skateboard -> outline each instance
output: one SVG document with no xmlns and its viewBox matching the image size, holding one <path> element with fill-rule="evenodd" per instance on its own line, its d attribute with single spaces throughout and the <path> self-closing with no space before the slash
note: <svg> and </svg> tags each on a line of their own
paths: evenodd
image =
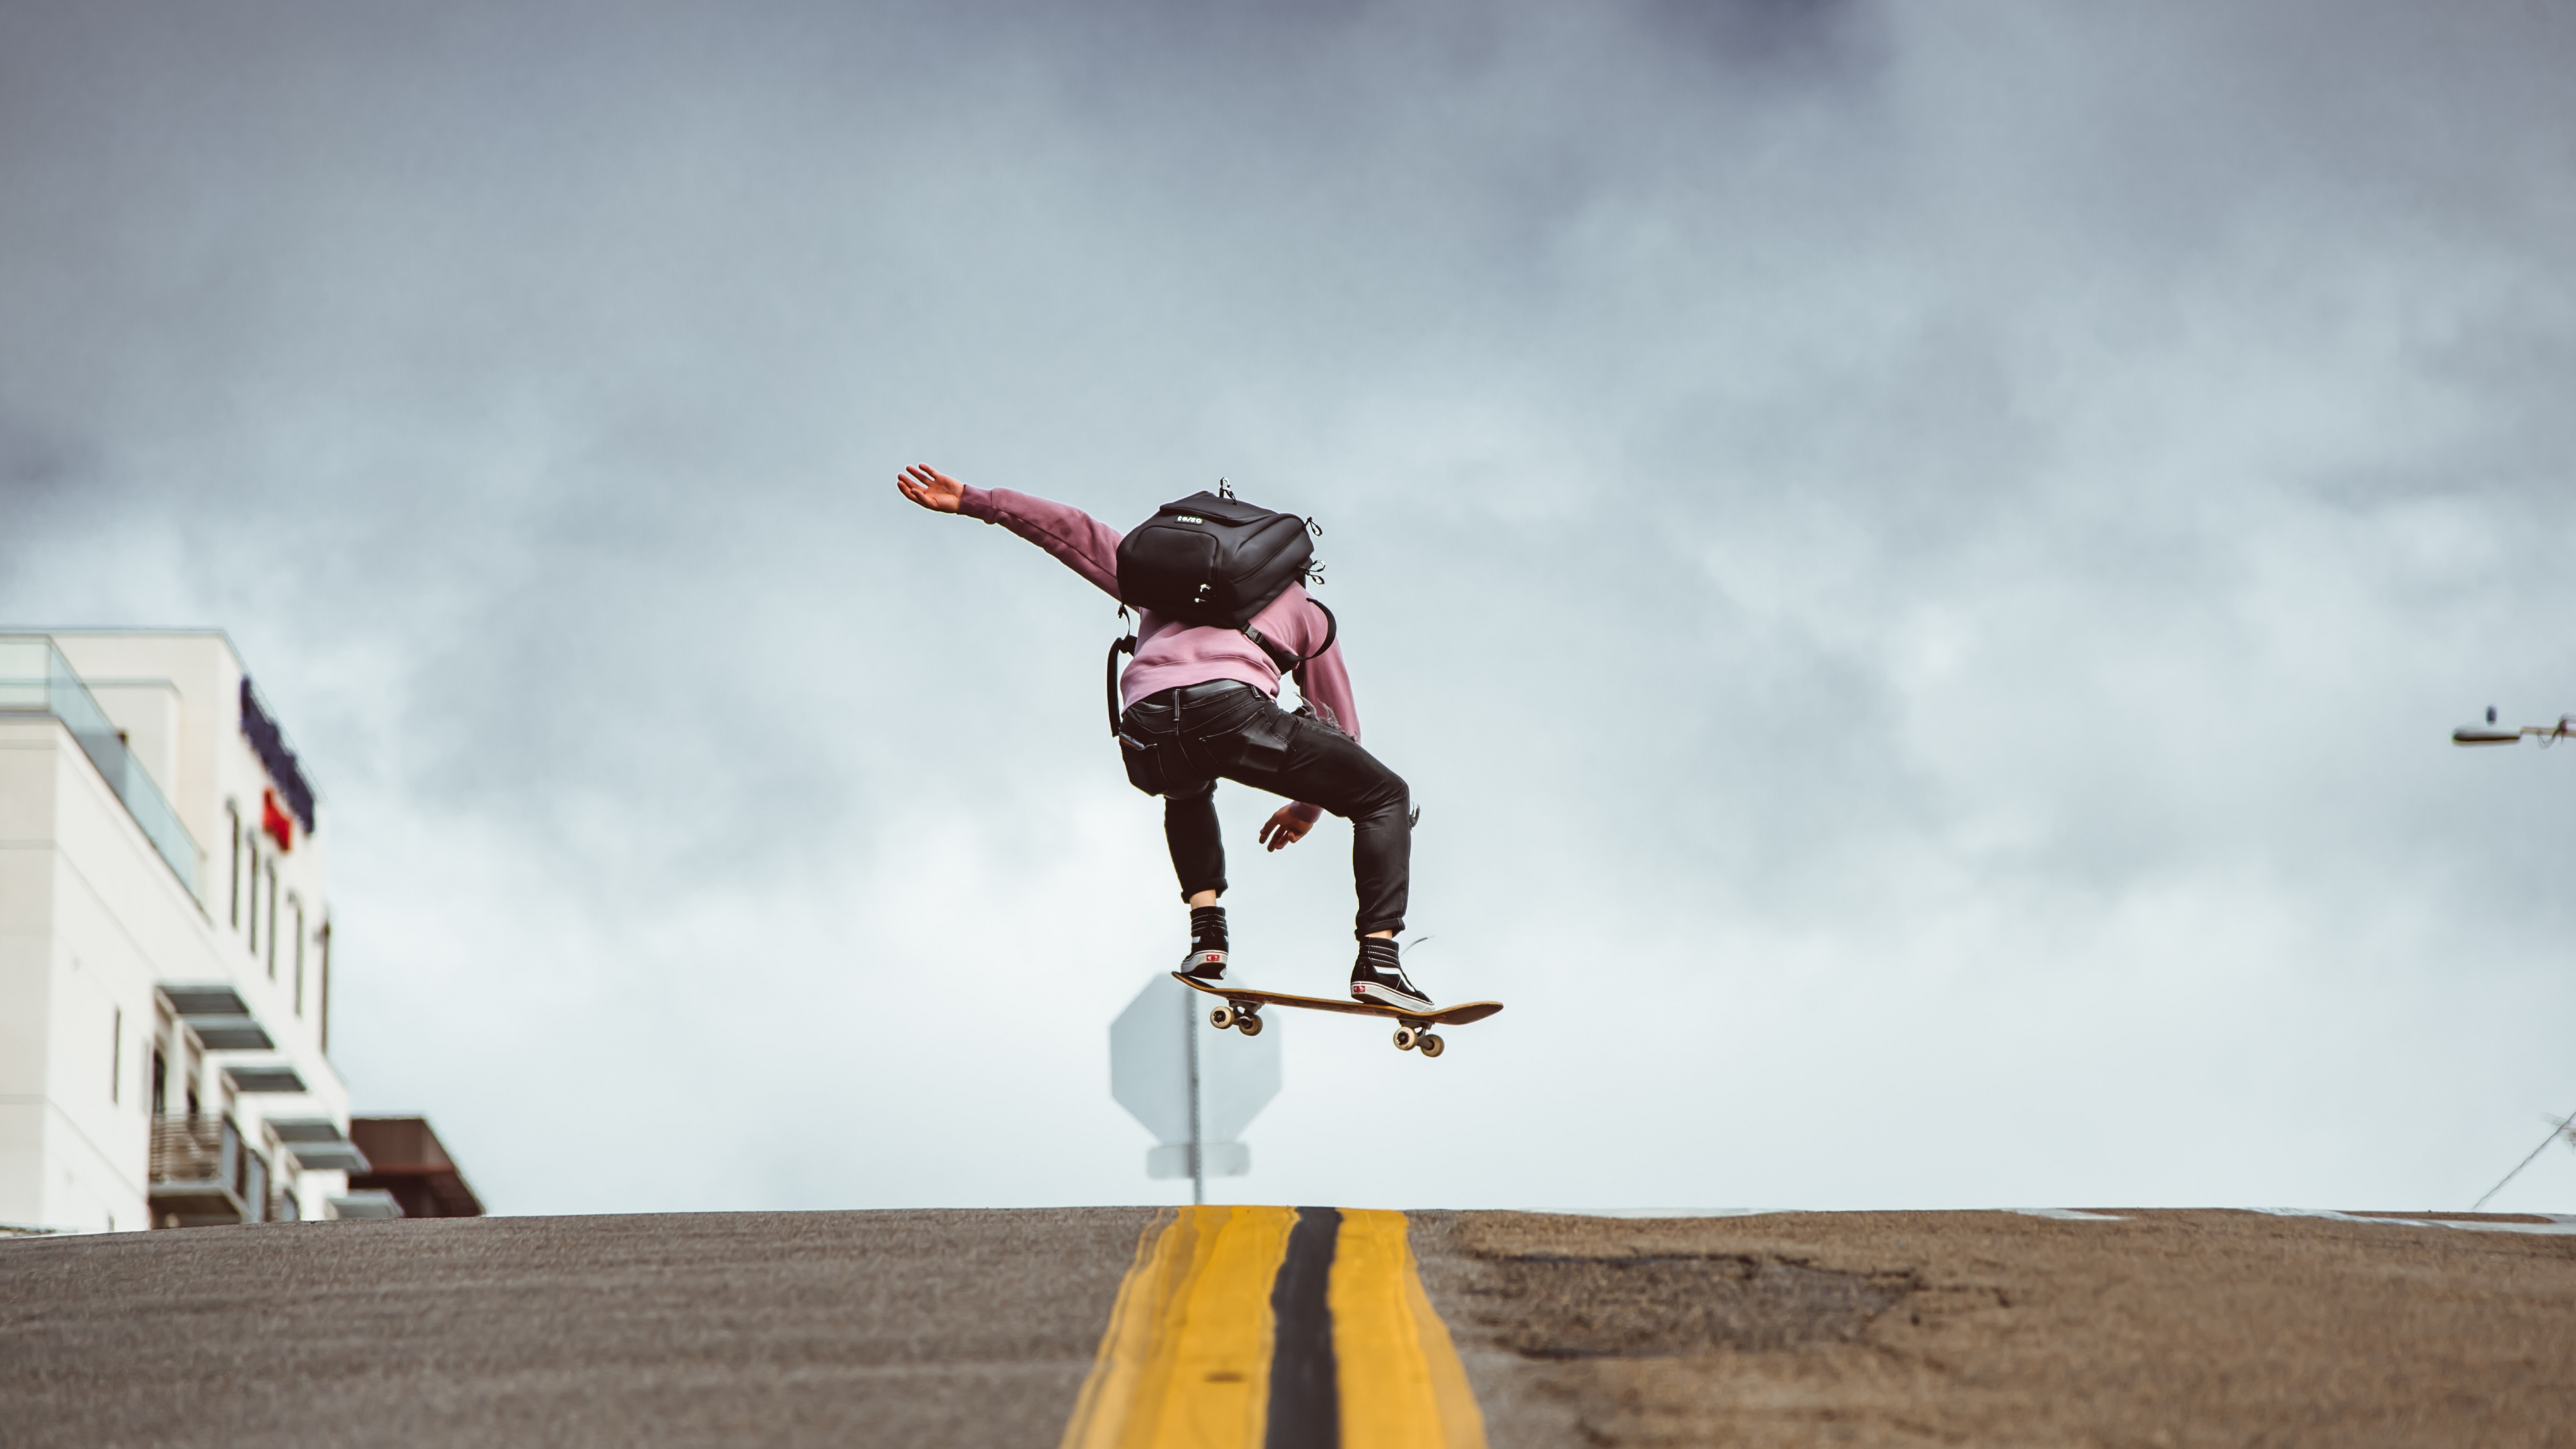
<svg viewBox="0 0 2576 1449">
<path fill-rule="evenodd" d="M 1258 1035 L 1263 1025 L 1259 1014 L 1261 1007 L 1272 1004 L 1337 1013 L 1393 1018 L 1400 1022 L 1393 1038 L 1397 1050 L 1418 1050 L 1426 1058 L 1437 1058 L 1445 1049 L 1443 1038 L 1428 1029 L 1434 1025 L 1456 1025 L 1482 1020 L 1503 1010 L 1503 1003 L 1492 1001 L 1467 1002 L 1422 1012 L 1348 998 L 1320 998 L 1237 986 L 1207 984 L 1175 971 L 1172 977 L 1195 990 L 1224 998 L 1225 1004 L 1210 1011 L 1209 1023 L 1219 1030 L 1236 1029 L 1248 1036 Z"/>
</svg>

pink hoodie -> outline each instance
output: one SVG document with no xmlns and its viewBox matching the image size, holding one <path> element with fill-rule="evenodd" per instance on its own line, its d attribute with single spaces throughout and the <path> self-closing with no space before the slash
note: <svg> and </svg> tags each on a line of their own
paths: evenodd
<svg viewBox="0 0 2576 1449">
<path fill-rule="evenodd" d="M 1281 673 L 1267 654 L 1240 631 L 1204 626 L 1184 626 L 1157 611 L 1140 610 L 1138 651 L 1123 673 L 1121 688 L 1125 704 L 1166 689 L 1220 679 L 1239 679 L 1276 698 Z M 1122 535 L 1076 508 L 1006 489 L 985 490 L 969 485 L 963 491 L 961 513 L 1006 528 L 1046 550 L 1116 599 L 1118 595 L 1116 554 Z M 1303 655 L 1324 642 L 1327 624 L 1301 585 L 1293 584 L 1251 621 L 1265 638 Z M 1338 641 L 1305 666 L 1303 691 L 1319 718 L 1358 740 L 1360 730 Z"/>
</svg>

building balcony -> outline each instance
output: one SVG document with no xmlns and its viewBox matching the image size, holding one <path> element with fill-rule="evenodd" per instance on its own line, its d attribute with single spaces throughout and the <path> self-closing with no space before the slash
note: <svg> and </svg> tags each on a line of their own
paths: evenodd
<svg viewBox="0 0 2576 1449">
<path fill-rule="evenodd" d="M 371 1193 L 385 1193 L 405 1217 L 481 1216 L 485 1209 L 424 1117 L 352 1118 L 348 1136 L 370 1161 L 369 1170 L 349 1176 L 350 1197 Z M 357 1215 L 346 1207 L 340 1208 L 343 1217 Z"/>
<path fill-rule="evenodd" d="M 201 898 L 203 853 L 161 791 L 127 747 L 124 738 L 50 637 L 39 635 L 0 635 L 0 713 L 49 714 L 63 724 L 192 898 Z"/>
<path fill-rule="evenodd" d="M 282 1063 L 264 1063 L 253 1065 L 228 1065 L 222 1069 L 225 1080 L 237 1094 L 303 1094 L 308 1089 L 300 1074 L 290 1065 Z"/>
<path fill-rule="evenodd" d="M 267 1124 L 286 1152 L 292 1155 L 302 1170 L 364 1173 L 370 1170 L 369 1158 L 345 1134 L 337 1123 L 327 1118 L 299 1119 L 272 1119 Z"/>
<path fill-rule="evenodd" d="M 267 1189 L 264 1165 L 255 1170 L 257 1155 L 246 1150 L 230 1118 L 200 1117 L 160 1117 L 153 1122 L 148 1197 L 153 1224 L 160 1227 L 190 1227 L 254 1222 L 262 1219 Z"/>
<path fill-rule="evenodd" d="M 235 990 L 225 984 L 187 984 L 165 983 L 158 990 L 170 1009 L 196 1036 L 207 1051 L 274 1051 L 275 1043 Z"/>
</svg>

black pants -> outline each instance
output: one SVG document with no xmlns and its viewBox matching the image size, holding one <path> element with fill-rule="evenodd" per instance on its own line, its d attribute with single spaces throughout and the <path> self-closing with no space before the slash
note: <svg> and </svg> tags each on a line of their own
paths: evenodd
<svg viewBox="0 0 2576 1449">
<path fill-rule="evenodd" d="M 1146 793 L 1164 796 L 1166 837 L 1183 896 L 1226 888 L 1224 856 L 1212 794 L 1220 777 L 1315 805 L 1354 823 L 1353 864 L 1358 907 L 1355 935 L 1402 929 L 1408 896 L 1412 813 L 1407 784 L 1351 738 L 1311 717 L 1285 712 L 1259 690 L 1237 681 L 1213 682 L 1157 692 L 1128 707 L 1121 718 L 1120 741 L 1131 782 Z"/>
</svg>

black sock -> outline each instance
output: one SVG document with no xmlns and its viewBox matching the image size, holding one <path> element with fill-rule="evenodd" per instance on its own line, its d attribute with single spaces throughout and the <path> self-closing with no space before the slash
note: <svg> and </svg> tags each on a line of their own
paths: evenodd
<svg viewBox="0 0 2576 1449">
<path fill-rule="evenodd" d="M 1191 951 L 1225 951 L 1229 949 L 1225 907 L 1217 905 L 1191 907 Z"/>
</svg>

